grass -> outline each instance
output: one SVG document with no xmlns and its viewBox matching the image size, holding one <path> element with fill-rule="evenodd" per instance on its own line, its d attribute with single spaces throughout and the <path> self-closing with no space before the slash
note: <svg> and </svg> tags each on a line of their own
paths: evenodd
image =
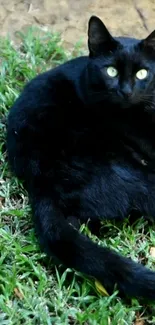
<svg viewBox="0 0 155 325">
<path fill-rule="evenodd" d="M 77 272 L 69 269 L 65 270 L 62 266 L 54 265 L 52 261 L 40 251 L 31 220 L 31 212 L 26 193 L 21 183 L 11 175 L 8 167 L 5 149 L 5 123 L 8 110 L 11 106 L 26 82 L 31 79 L 37 74 L 81 53 L 78 43 L 71 55 L 64 50 L 58 35 L 50 35 L 46 33 L 39 34 L 37 30 L 30 29 L 27 35 L 19 34 L 20 46 L 14 46 L 9 39 L 0 39 L 0 325 L 17 325 L 21 324 L 32 325 L 68 324 L 73 325 L 94 325 L 155 324 L 155 305 L 141 305 L 137 300 L 123 301 L 118 296 L 117 291 L 110 297 L 103 297 L 96 291 L 92 282 Z M 123 225 L 107 222 L 102 226 L 100 238 L 91 235 L 85 225 L 81 230 L 89 235 L 92 239 L 100 244 L 112 247 L 123 255 L 146 264 L 151 268 L 155 268 L 155 261 L 150 253 L 150 248 L 155 246 L 155 229 L 143 218 L 131 224 L 128 218 Z M 138 317 L 142 323 L 135 322 Z"/>
</svg>

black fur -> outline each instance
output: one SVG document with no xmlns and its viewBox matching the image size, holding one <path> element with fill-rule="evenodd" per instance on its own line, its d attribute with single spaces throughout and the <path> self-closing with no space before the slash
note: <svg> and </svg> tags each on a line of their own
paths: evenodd
<svg viewBox="0 0 155 325">
<path fill-rule="evenodd" d="M 7 139 L 7 147 L 10 166 L 14 174 L 23 181 L 28 192 L 34 216 L 34 223 L 37 231 L 40 244 L 49 255 L 55 256 L 67 266 L 78 270 L 101 281 L 109 293 L 112 293 L 116 284 L 121 294 L 133 297 L 155 300 L 155 272 L 124 257 L 109 249 L 98 245 L 78 232 L 78 220 L 85 222 L 89 219 L 94 223 L 102 219 L 123 218 L 127 217 L 132 210 L 136 210 L 145 215 L 155 216 L 155 175 L 154 171 L 155 145 L 155 66 L 154 33 L 144 40 L 139 40 L 127 38 L 113 38 L 101 21 L 96 17 L 91 17 L 89 24 L 88 37 L 89 55 L 74 59 L 38 76 L 28 83 L 10 111 L 8 116 Z M 110 78 L 105 70 L 108 65 L 117 67 L 119 73 L 116 78 Z M 148 70 L 148 77 L 144 80 L 138 80 L 135 76 L 137 71 L 144 68 Z"/>
</svg>

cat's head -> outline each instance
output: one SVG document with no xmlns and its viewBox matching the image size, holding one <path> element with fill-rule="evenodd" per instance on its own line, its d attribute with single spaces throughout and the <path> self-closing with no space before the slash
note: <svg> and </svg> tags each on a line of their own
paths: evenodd
<svg viewBox="0 0 155 325">
<path fill-rule="evenodd" d="M 128 107 L 141 103 L 145 103 L 149 106 L 151 102 L 151 98 L 153 94 L 155 82 L 155 30 L 149 36 L 144 39 L 140 40 L 122 37 L 113 37 L 101 20 L 97 16 L 92 16 L 89 21 L 88 32 L 88 42 L 90 62 L 88 66 L 88 75 L 90 87 L 90 92 L 94 100 L 99 100 L 106 99 L 111 102 L 118 104 L 122 107 Z"/>
</svg>

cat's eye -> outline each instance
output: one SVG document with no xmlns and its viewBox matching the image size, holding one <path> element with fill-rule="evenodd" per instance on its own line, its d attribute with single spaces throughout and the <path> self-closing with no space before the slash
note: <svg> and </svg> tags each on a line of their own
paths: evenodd
<svg viewBox="0 0 155 325">
<path fill-rule="evenodd" d="M 148 71 L 146 69 L 142 69 L 138 71 L 137 71 L 136 75 L 137 79 L 142 80 L 146 78 L 148 74 Z"/>
<path fill-rule="evenodd" d="M 118 71 L 115 67 L 111 66 L 110 65 L 107 69 L 107 74 L 111 77 L 113 78 L 117 76 L 118 75 Z"/>
</svg>

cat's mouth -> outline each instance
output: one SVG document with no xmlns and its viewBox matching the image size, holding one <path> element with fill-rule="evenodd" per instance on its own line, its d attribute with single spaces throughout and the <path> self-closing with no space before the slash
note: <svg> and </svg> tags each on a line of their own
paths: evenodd
<svg viewBox="0 0 155 325">
<path fill-rule="evenodd" d="M 129 109 L 133 104 L 134 103 L 130 100 L 125 100 L 121 102 L 120 105 L 122 109 Z"/>
<path fill-rule="evenodd" d="M 131 98 L 127 97 L 122 98 L 124 97 L 117 95 L 119 94 L 113 94 L 115 95 L 111 96 L 111 99 L 110 99 L 112 103 L 113 103 L 120 106 L 120 108 L 128 108 L 133 105 L 135 104 L 134 98 L 130 96 L 130 97 Z"/>
<path fill-rule="evenodd" d="M 124 98 L 120 96 L 116 95 L 113 97 L 113 101 L 121 106 L 121 108 L 130 108 L 132 106 L 136 106 L 141 104 L 147 106 L 152 106 L 153 100 L 152 96 L 145 94 L 140 94 L 142 95 L 138 95 L 124 96 Z"/>
</svg>

